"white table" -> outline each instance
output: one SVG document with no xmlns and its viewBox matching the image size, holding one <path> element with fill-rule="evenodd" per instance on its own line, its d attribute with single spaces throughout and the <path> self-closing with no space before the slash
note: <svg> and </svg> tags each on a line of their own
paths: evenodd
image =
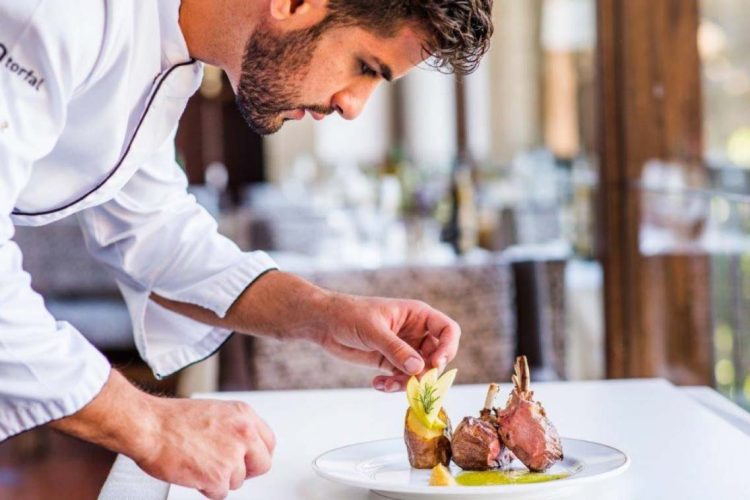
<svg viewBox="0 0 750 500">
<path fill-rule="evenodd" d="M 629 380 L 621 381 L 540 383 L 533 387 L 562 436 L 598 441 L 621 449 L 630 455 L 633 464 L 623 476 L 577 492 L 568 498 L 597 499 L 731 499 L 750 498 L 750 475 L 745 471 L 750 444 L 750 415 L 709 388 L 676 388 L 664 380 Z M 367 389 L 347 390 L 222 393 L 203 394 L 197 397 L 244 400 L 270 423 L 278 438 L 273 468 L 267 475 L 246 482 L 242 489 L 230 494 L 230 499 L 375 500 L 375 494 L 334 484 L 316 476 L 309 464 L 319 454 L 332 448 L 362 441 L 401 436 L 406 403 L 404 394 L 383 394 Z M 119 456 L 101 493 L 100 500 L 124 499 L 165 500 L 203 498 L 198 493 L 166 484 L 148 477 L 129 459 Z M 452 387 L 444 406 L 457 422 L 463 414 L 474 414 L 482 403 L 486 387 L 473 385 Z M 503 398 L 510 388 L 508 383 L 503 388 Z"/>
</svg>

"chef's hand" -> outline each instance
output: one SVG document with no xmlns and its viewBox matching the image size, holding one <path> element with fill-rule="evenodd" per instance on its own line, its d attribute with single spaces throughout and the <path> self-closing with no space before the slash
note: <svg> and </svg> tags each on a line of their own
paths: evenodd
<svg viewBox="0 0 750 500">
<path fill-rule="evenodd" d="M 273 337 L 279 339 L 304 339 L 317 343 L 329 352 L 345 360 L 378 368 L 391 374 L 374 377 L 373 385 L 376 389 L 393 392 L 404 388 L 409 376 L 433 367 L 441 369 L 455 357 L 459 343 L 460 329 L 457 323 L 444 314 L 419 301 L 351 296 L 324 290 L 296 276 L 278 271 L 271 271 L 260 277 L 244 291 L 231 307 L 224 318 L 219 318 L 212 312 L 194 305 L 176 302 L 152 294 L 152 299 L 167 308 L 199 321 L 243 333 Z"/>
<path fill-rule="evenodd" d="M 159 438 L 143 456 L 137 457 L 136 462 L 146 473 L 171 483 L 196 488 L 207 497 L 220 499 L 226 497 L 229 491 L 239 489 L 245 480 L 264 474 L 270 469 L 275 445 L 275 437 L 266 423 L 247 405 L 241 402 L 175 399 L 160 399 L 156 405 Z"/>
<path fill-rule="evenodd" d="M 328 319 L 310 337 L 329 352 L 345 360 L 377 368 L 391 374 L 378 376 L 373 379 L 375 389 L 393 392 L 404 389 L 410 375 L 421 373 L 425 370 L 434 367 L 442 371 L 456 355 L 461 331 L 456 322 L 423 302 L 407 300 L 361 297 L 333 293 L 329 306 L 325 312 Z"/>
<path fill-rule="evenodd" d="M 113 370 L 108 381 L 98 396 L 77 413 L 49 424 L 54 428 L 129 456 L 147 473 L 160 480 L 197 489 L 209 498 L 216 499 L 224 498 L 230 490 L 238 489 L 245 479 L 261 475 L 269 470 L 275 445 L 275 437 L 265 422 L 247 405 L 239 402 L 158 398 L 139 391 Z"/>
</svg>

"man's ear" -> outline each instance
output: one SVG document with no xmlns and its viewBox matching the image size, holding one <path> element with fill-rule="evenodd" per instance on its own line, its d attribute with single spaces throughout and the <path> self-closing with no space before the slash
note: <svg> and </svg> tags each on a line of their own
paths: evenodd
<svg viewBox="0 0 750 500">
<path fill-rule="evenodd" d="M 321 10 L 325 10 L 328 0 L 270 0 L 270 13 L 273 19 L 280 21 L 291 19 L 294 16 L 305 17 L 311 14 L 315 14 Z"/>
</svg>

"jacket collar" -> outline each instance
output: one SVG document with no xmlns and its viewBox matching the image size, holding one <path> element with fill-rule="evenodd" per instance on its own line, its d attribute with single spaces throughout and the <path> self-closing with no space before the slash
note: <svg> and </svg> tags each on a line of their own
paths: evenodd
<svg viewBox="0 0 750 500">
<path fill-rule="evenodd" d="M 179 24 L 179 19 L 181 0 L 158 0 L 160 21 L 162 53 L 162 64 L 166 67 L 186 62 L 192 59 L 189 53 L 187 44 Z"/>
</svg>

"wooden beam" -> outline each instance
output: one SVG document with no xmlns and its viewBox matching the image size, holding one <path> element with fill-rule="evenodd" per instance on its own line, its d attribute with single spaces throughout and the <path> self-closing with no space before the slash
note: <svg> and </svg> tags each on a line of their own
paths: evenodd
<svg viewBox="0 0 750 500">
<path fill-rule="evenodd" d="M 205 167 L 203 142 L 199 139 L 202 133 L 202 116 L 201 112 L 203 97 L 197 94 L 190 99 L 182 116 L 175 140 L 177 153 L 181 160 L 185 169 L 190 184 L 203 184 L 205 180 L 204 175 Z"/>
<path fill-rule="evenodd" d="M 639 246 L 642 198 L 639 183 L 644 166 L 651 159 L 678 161 L 688 177 L 702 170 L 702 110 L 700 64 L 697 46 L 699 0 L 598 0 L 598 45 L 600 141 L 599 251 L 605 274 L 605 306 L 607 375 L 611 377 L 665 376 L 679 383 L 710 383 L 712 379 L 712 355 L 708 257 L 704 255 L 686 255 L 678 251 L 657 256 L 643 256 Z"/>
</svg>

